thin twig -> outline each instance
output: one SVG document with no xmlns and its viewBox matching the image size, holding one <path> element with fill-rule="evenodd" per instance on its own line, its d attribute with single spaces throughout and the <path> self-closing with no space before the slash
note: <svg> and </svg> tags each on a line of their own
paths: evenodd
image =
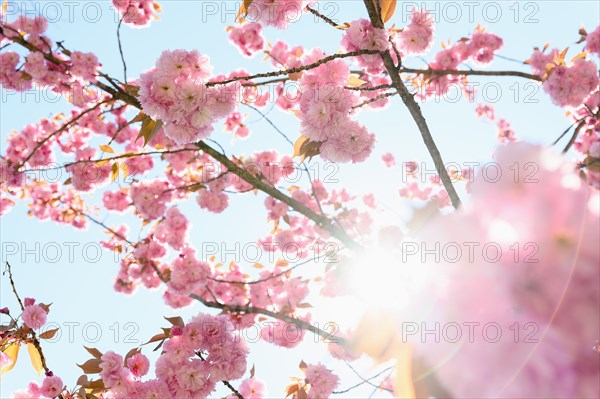
<svg viewBox="0 0 600 399">
<path fill-rule="evenodd" d="M 297 73 L 304 71 L 313 69 L 332 60 L 354 57 L 362 55 L 375 54 L 380 54 L 380 50 L 360 50 L 351 52 L 335 54 L 325 57 L 318 61 L 298 67 L 282 70 L 245 76 L 234 77 L 229 79 L 217 81 L 209 82 L 205 85 L 208 87 L 227 84 L 239 81 L 244 81 L 248 80 L 286 75 Z"/>
<path fill-rule="evenodd" d="M 43 369 L 45 370 L 46 374 L 51 373 L 46 363 L 46 359 L 42 350 L 40 342 L 34 330 L 30 328 L 30 331 L 32 339 L 32 343 L 38 352 L 39 354 Z M 6 268 L 5 273 L 8 272 L 10 284 L 11 284 L 12 290 L 19 304 L 22 311 L 24 311 L 25 307 L 20 297 L 17 292 L 13 277 L 10 263 L 6 260 Z"/>
<path fill-rule="evenodd" d="M 122 46 L 121 38 L 120 35 L 120 31 L 125 14 L 124 14 L 119 21 L 117 29 L 117 33 L 118 45 L 120 55 L 123 66 L 124 80 L 125 84 L 127 81 L 127 67 Z"/>
</svg>

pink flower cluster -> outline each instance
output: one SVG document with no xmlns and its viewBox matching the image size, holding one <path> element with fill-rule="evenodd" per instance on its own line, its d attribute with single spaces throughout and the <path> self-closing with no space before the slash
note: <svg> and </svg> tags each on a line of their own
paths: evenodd
<svg viewBox="0 0 600 399">
<path fill-rule="evenodd" d="M 108 191 L 104 191 L 102 201 L 105 209 L 120 212 L 122 212 L 126 209 L 131 205 L 131 200 L 129 197 L 127 190 L 121 189 L 114 192 Z"/>
<path fill-rule="evenodd" d="M 85 87 L 90 82 L 94 82 L 100 65 L 96 56 L 91 53 L 73 52 L 67 57 L 62 53 L 52 51 L 54 45 L 51 39 L 44 35 L 47 28 L 47 22 L 44 17 L 38 16 L 31 18 L 21 15 L 13 23 L 3 22 L 7 26 L 0 37 L 0 41 L 9 40 L 14 37 L 23 37 L 40 51 L 32 52 L 25 57 L 24 69 L 18 67 L 22 60 L 18 53 L 10 51 L 0 53 L 0 84 L 12 90 L 21 91 L 30 89 L 35 83 L 37 86 L 50 87 L 56 94 L 67 95 L 72 103 L 77 106 L 83 106 L 93 100 Z M 49 53 L 57 62 L 45 58 L 44 53 Z"/>
<path fill-rule="evenodd" d="M 38 329 L 42 327 L 46 322 L 47 318 L 47 311 L 39 304 L 35 304 L 34 300 L 24 302 L 26 303 L 22 315 L 22 319 L 26 326 L 32 329 Z"/>
<path fill-rule="evenodd" d="M 242 115 L 238 112 L 234 112 L 225 120 L 225 129 L 228 131 L 235 132 L 235 137 L 247 138 L 250 132 L 247 126 L 243 124 L 243 119 Z"/>
<path fill-rule="evenodd" d="M 207 263 L 196 260 L 194 249 L 186 247 L 181 252 L 177 258 L 173 261 L 171 271 L 170 279 L 167 285 L 171 293 L 181 296 L 187 296 L 193 293 L 196 293 L 206 286 L 207 280 L 211 273 L 210 267 Z"/>
<path fill-rule="evenodd" d="M 466 61 L 471 60 L 478 64 L 482 65 L 490 63 L 493 59 L 495 52 L 501 48 L 503 44 L 503 40 L 495 34 L 485 32 L 480 28 L 468 38 L 461 39 L 451 47 L 444 49 L 436 54 L 433 61 L 429 65 L 430 68 L 436 70 L 456 70 L 459 64 Z M 462 77 L 453 75 L 441 75 L 427 80 L 427 85 L 424 93 L 419 93 L 421 97 L 425 97 L 435 94 L 442 95 L 446 93 L 453 84 L 461 85 L 464 80 Z"/>
<path fill-rule="evenodd" d="M 318 399 L 329 398 L 339 382 L 339 377 L 324 366 L 320 364 L 308 365 L 305 371 L 305 376 L 307 381 L 310 385 L 310 389 L 308 391 L 308 399 Z"/>
<path fill-rule="evenodd" d="M 498 131 L 498 141 L 502 143 L 508 143 L 517 141 L 516 134 L 512 128 L 509 122 L 503 118 L 499 118 L 496 124 Z M 476 107 L 475 111 L 478 117 L 483 117 L 491 121 L 496 121 L 495 111 L 494 107 L 489 105 L 479 104 Z"/>
<path fill-rule="evenodd" d="M 151 0 L 113 0 L 112 2 L 122 19 L 124 23 L 137 27 L 144 27 L 149 26 L 151 19 L 157 19 L 156 14 L 160 9 L 158 2 Z"/>
<path fill-rule="evenodd" d="M 406 55 L 423 54 L 432 47 L 434 36 L 434 20 L 427 10 L 413 9 L 410 22 L 395 38 L 395 41 L 402 54 Z"/>
<path fill-rule="evenodd" d="M 386 167 L 390 168 L 396 165 L 396 162 L 394 157 L 393 154 L 392 154 L 388 152 L 382 155 L 382 159 Z"/>
<path fill-rule="evenodd" d="M 341 42 L 342 48 L 348 52 L 352 52 L 362 50 L 375 50 L 384 51 L 388 49 L 388 37 L 385 29 L 374 28 L 370 21 L 366 19 L 360 19 L 351 23 L 344 35 Z M 378 54 L 368 54 L 356 57 L 358 64 L 362 67 L 366 69 L 369 74 L 378 74 L 383 72 L 383 66 L 381 58 Z"/>
<path fill-rule="evenodd" d="M 186 217 L 181 213 L 177 207 L 172 207 L 167 210 L 164 218 L 157 227 L 154 232 L 155 237 L 160 241 L 166 243 L 176 250 L 179 250 L 183 247 L 186 240 L 186 233 L 189 226 L 189 223 Z"/>
<path fill-rule="evenodd" d="M 501 328 L 501 335 L 483 335 L 476 333 L 471 341 L 464 337 L 460 342 L 444 342 L 437 345 L 431 340 L 416 347 L 433 365 L 445 362 L 436 372 L 436 377 L 453 397 L 596 397 L 600 396 L 598 352 L 592 349 L 600 333 L 600 315 L 597 311 L 600 298 L 600 250 L 596 243 L 600 240 L 598 195 L 581 181 L 572 163 L 546 149 L 521 142 L 502 146 L 494 157 L 503 173 L 500 180 L 492 182 L 479 173 L 471 187 L 471 201 L 460 212 L 441 217 L 427 225 L 420 234 L 427 243 L 491 243 L 499 249 L 494 254 L 475 251 L 473 257 L 463 255 L 458 262 L 449 260 L 440 264 L 424 266 L 433 278 L 423 291 L 423 307 L 434 301 L 445 305 L 431 308 L 437 322 L 495 324 Z M 463 370 L 476 364 L 478 369 L 476 374 L 465 374 Z M 526 165 L 536 165 L 535 174 L 530 175 Z M 518 164 L 519 174 L 509 172 Z"/>
<path fill-rule="evenodd" d="M 155 365 L 155 379 L 141 380 L 149 373 L 150 363 L 146 356 L 139 352 L 134 352 L 125 359 L 120 355 L 110 350 L 100 356 L 100 376 L 107 390 L 103 395 L 115 399 L 176 398 L 198 399 L 208 397 L 215 389 L 217 382 L 224 380 L 235 380 L 242 377 L 246 369 L 247 346 L 241 340 L 233 335 L 233 327 L 224 316 L 213 316 L 202 313 L 192 318 L 186 325 L 174 325 L 170 330 L 170 337 L 164 342 L 163 351 Z M 247 392 L 249 398 L 259 398 L 264 390 L 259 382 L 245 382 L 240 387 L 240 392 Z"/>
<path fill-rule="evenodd" d="M 551 72 L 543 84 L 544 91 L 550 95 L 553 103 L 561 107 L 577 107 L 584 103 L 590 94 L 597 89 L 600 81 L 596 64 L 590 60 L 578 59 L 569 66 L 556 66 Z"/>
<path fill-rule="evenodd" d="M 244 379 L 240 385 L 238 391 L 245 399 L 267 399 L 267 394 L 265 384 L 261 380 L 254 378 Z M 238 397 L 234 395 L 230 395 L 227 399 L 235 399 Z"/>
<path fill-rule="evenodd" d="M 232 43 L 237 46 L 241 53 L 245 56 L 250 57 L 264 48 L 264 40 L 261 34 L 262 27 L 260 24 L 252 22 L 243 24 L 240 26 L 231 27 L 229 38 Z"/>
<path fill-rule="evenodd" d="M 171 201 L 172 195 L 168 182 L 156 180 L 132 184 L 130 190 L 130 195 L 134 206 L 137 212 L 145 219 L 153 220 L 160 217 L 164 214 L 168 202 Z"/>
<path fill-rule="evenodd" d="M 111 171 L 111 166 L 109 163 L 102 165 L 89 161 L 93 159 L 96 153 L 96 150 L 90 147 L 87 147 L 76 150 L 75 155 L 78 163 L 69 166 L 67 169 L 72 175 L 71 179 L 74 188 L 79 191 L 89 191 L 102 185 L 108 183 Z"/>
<path fill-rule="evenodd" d="M 587 34 L 585 39 L 586 41 L 585 50 L 589 51 L 590 53 L 594 53 L 600 56 L 600 26 L 599 26 L 592 32 Z"/>
<path fill-rule="evenodd" d="M 349 76 L 349 69 L 346 63 L 340 60 L 334 60 L 321 65 L 314 69 L 304 73 L 300 82 L 302 93 L 300 104 L 302 133 L 312 141 L 321 143 L 320 153 L 323 158 L 335 162 L 362 162 L 369 156 L 376 137 L 363 125 L 350 119 L 352 108 L 356 101 L 354 94 L 347 90 L 340 90 L 340 86 L 346 86 Z"/>
<path fill-rule="evenodd" d="M 154 69 L 141 75 L 140 80 L 140 101 L 146 113 L 156 120 L 161 120 L 164 124 L 164 134 L 178 144 L 186 144 L 196 142 L 209 136 L 213 129 L 213 123 L 217 120 L 225 117 L 233 111 L 239 96 L 240 84 L 236 82 L 228 85 L 218 84 L 212 87 L 205 86 L 211 75 L 212 67 L 209 63 L 209 58 L 196 51 L 174 50 L 176 51 L 164 51 L 159 58 Z"/>
<path fill-rule="evenodd" d="M 248 10 L 248 19 L 267 26 L 273 26 L 280 29 L 284 29 L 288 27 L 289 24 L 298 21 L 304 10 L 304 6 L 309 2 L 305 0 L 254 0 L 251 4 Z"/>
</svg>

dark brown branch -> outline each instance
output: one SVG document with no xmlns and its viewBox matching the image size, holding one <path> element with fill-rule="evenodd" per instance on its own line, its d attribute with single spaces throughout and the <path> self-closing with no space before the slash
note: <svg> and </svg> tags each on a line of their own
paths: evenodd
<svg viewBox="0 0 600 399">
<path fill-rule="evenodd" d="M 43 369 L 45 370 L 46 374 L 51 373 L 46 363 L 46 359 L 42 350 L 40 342 L 34 330 L 30 328 L 30 332 L 32 337 L 32 343 L 38 352 L 39 354 Z M 14 294 L 19 304 L 22 311 L 26 310 L 25 309 L 24 305 L 16 289 L 16 285 L 15 285 L 11 269 L 11 266 L 7 260 L 6 263 L 6 269 L 5 273 L 8 272 L 9 280 Z"/>
<path fill-rule="evenodd" d="M 289 69 L 257 74 L 245 76 L 236 77 L 220 81 L 209 82 L 205 85 L 209 87 L 226 84 L 238 81 L 243 81 L 261 78 L 265 78 L 292 74 L 313 69 L 332 60 L 359 56 L 361 55 L 376 54 L 380 54 L 381 52 L 377 50 L 360 50 L 358 51 L 329 55 L 316 62 Z"/>
<path fill-rule="evenodd" d="M 378 101 L 382 99 L 396 95 L 398 93 L 396 91 L 392 92 L 384 93 L 375 97 L 365 101 L 357 105 L 352 107 L 351 109 L 355 109 L 360 108 L 364 106 Z"/>
<path fill-rule="evenodd" d="M 306 11 L 307 11 L 319 18 L 328 24 L 334 27 L 337 27 L 338 25 L 336 22 L 331 19 L 320 13 L 309 6 L 306 7 Z"/>
<path fill-rule="evenodd" d="M 515 76 L 542 82 L 542 80 L 539 76 L 519 71 L 492 71 L 470 70 L 445 70 L 423 69 L 405 68 L 403 67 L 398 70 L 399 73 L 414 73 L 428 76 L 457 75 L 464 76 L 468 75 L 483 76 Z"/>
<path fill-rule="evenodd" d="M 76 122 L 82 117 L 88 113 L 93 111 L 108 101 L 103 101 L 84 111 L 63 125 L 58 129 L 38 142 L 37 144 L 23 161 L 20 165 L 20 167 L 25 165 L 35 154 L 40 148 L 52 138 L 64 131 Z"/>
<path fill-rule="evenodd" d="M 244 399 L 244 397 L 232 386 L 230 382 L 223 380 L 222 382 L 226 387 L 230 389 L 235 396 L 239 399 Z"/>
<path fill-rule="evenodd" d="M 578 124 L 571 138 L 563 150 L 562 153 L 563 154 L 567 153 L 576 140 L 582 128 L 584 127 L 585 123 L 585 119 Z"/>
<path fill-rule="evenodd" d="M 307 206 L 284 194 L 271 185 L 242 168 L 225 156 L 203 142 L 198 142 L 197 147 L 211 156 L 211 157 L 220 162 L 231 172 L 238 176 L 257 189 L 264 192 L 270 196 L 285 203 L 298 212 L 312 220 L 320 227 L 326 230 L 348 247 L 356 249 L 360 246 L 342 230 L 335 225 L 331 220 L 324 216 L 318 214 Z"/>
<path fill-rule="evenodd" d="M 389 52 L 383 52 L 381 55 L 382 60 L 395 88 L 415 121 L 418 127 L 424 142 L 434 162 L 437 171 L 454 207 L 458 208 L 461 202 L 449 176 L 442 158 L 428 127 L 426 120 L 423 115 L 419 105 L 414 98 L 405 85 L 400 76 L 399 70 L 394 63 L 392 56 Z M 369 16 L 374 27 L 383 29 L 384 25 L 381 20 L 373 3 L 372 0 L 363 0 L 368 12 Z"/>
</svg>

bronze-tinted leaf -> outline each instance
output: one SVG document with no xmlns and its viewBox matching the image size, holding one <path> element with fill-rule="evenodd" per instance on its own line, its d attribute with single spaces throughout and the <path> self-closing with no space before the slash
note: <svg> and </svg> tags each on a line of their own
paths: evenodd
<svg viewBox="0 0 600 399">
<path fill-rule="evenodd" d="M 299 367 L 302 371 L 306 370 L 307 366 L 308 367 L 306 363 L 302 360 L 299 365 Z"/>
<path fill-rule="evenodd" d="M 89 353 L 93 356 L 98 359 L 103 355 L 98 349 L 94 348 L 89 348 L 84 346 L 84 347 L 88 353 Z"/>
<path fill-rule="evenodd" d="M 172 325 L 177 326 L 182 328 L 186 325 L 185 324 L 182 318 L 178 316 L 176 317 L 166 317 L 164 318 L 172 324 Z"/>
<path fill-rule="evenodd" d="M 299 388 L 298 384 L 292 384 L 286 387 L 286 397 L 292 395 L 297 392 Z"/>
<path fill-rule="evenodd" d="M 142 126 L 136 139 L 136 140 L 143 136 L 144 139 L 144 146 L 155 136 L 163 125 L 163 121 L 155 121 L 147 115 L 142 122 Z"/>
<path fill-rule="evenodd" d="M 99 359 L 91 359 L 82 364 L 77 366 L 79 367 L 87 374 L 96 374 L 101 372 L 101 370 L 100 366 L 101 360 Z"/>
<path fill-rule="evenodd" d="M 58 328 L 56 329 L 54 329 L 46 331 L 38 336 L 40 337 L 38 338 L 45 339 L 50 339 L 54 337 L 59 330 Z"/>
<path fill-rule="evenodd" d="M 307 394 L 304 387 L 303 387 L 299 389 L 298 388 L 297 395 L 297 399 L 307 399 Z"/>
<path fill-rule="evenodd" d="M 130 122 L 130 123 L 143 122 L 148 116 L 142 111 L 141 110 Z"/>
<path fill-rule="evenodd" d="M 126 367 L 127 360 L 131 357 L 141 352 L 142 351 L 138 348 L 133 348 L 127 353 L 124 359 L 124 364 Z"/>
</svg>

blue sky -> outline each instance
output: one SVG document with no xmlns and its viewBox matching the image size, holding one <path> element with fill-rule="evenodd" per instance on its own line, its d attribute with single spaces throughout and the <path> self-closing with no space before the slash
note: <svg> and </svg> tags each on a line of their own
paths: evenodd
<svg viewBox="0 0 600 399">
<path fill-rule="evenodd" d="M 174 311 L 163 304 L 160 292 L 141 289 L 130 298 L 113 292 L 112 285 L 119 266 L 111 253 L 96 254 L 97 242 L 107 236 L 94 224 L 83 232 L 28 217 L 23 203 L 1 218 L 2 261 L 11 261 L 20 294 L 53 303 L 49 321 L 62 327 L 62 337 L 44 344 L 49 366 L 71 386 L 80 373 L 75 364 L 87 360 L 83 345 L 126 352 L 155 334 L 166 323 L 161 317 L 179 314 L 186 318 L 205 309 L 197 303 L 181 311 Z M 521 60 L 527 59 L 535 46 L 575 47 L 580 26 L 593 30 L 599 23 L 600 8 L 596 1 L 492 2 L 405 2 L 435 11 L 437 22 L 435 40 L 437 50 L 441 41 L 456 40 L 469 34 L 478 23 L 502 37 L 506 43 L 498 54 Z M 231 25 L 239 2 L 225 1 L 164 1 L 161 18 L 146 29 L 122 28 L 122 38 L 130 77 L 152 67 L 163 49 L 196 49 L 210 56 L 216 72 L 223 73 L 243 67 L 252 72 L 270 70 L 260 55 L 252 59 L 243 58 L 228 42 L 225 27 Z M 392 152 L 398 161 L 415 160 L 433 166 L 413 122 L 398 98 L 386 110 L 362 112 L 359 117 L 378 137 L 371 159 L 358 165 L 340 165 L 329 188 L 345 187 L 354 194 L 376 193 L 382 206 L 375 216 L 379 223 L 402 225 L 409 216 L 409 206 L 397 196 L 401 181 L 398 169 L 385 169 L 380 158 L 384 152 Z M 61 40 L 70 50 L 93 51 L 98 56 L 107 74 L 122 77 L 122 69 L 116 41 L 116 18 L 109 1 L 59 2 L 11 1 L 11 8 L 41 13 L 51 20 L 49 34 L 54 41 Z M 496 107 L 496 115 L 509 119 L 519 138 L 545 144 L 551 143 L 569 125 L 564 110 L 552 105 L 541 89 L 520 78 L 483 78 L 474 78 Z M 485 162 L 496 145 L 496 129 L 493 124 L 477 119 L 473 110 L 477 102 L 469 102 L 464 96 L 459 101 L 443 99 L 421 105 L 445 162 Z M 250 194 L 231 197 L 230 206 L 223 214 L 216 215 L 201 211 L 192 199 L 179 207 L 192 220 L 191 241 L 198 246 L 205 242 L 217 242 L 231 248 L 237 243 L 252 243 L 269 231 L 262 203 L 264 197 Z M 302 359 L 309 363 L 322 361 L 341 375 L 343 388 L 357 383 L 359 379 L 341 362 L 333 360 L 325 353 L 323 345 L 308 335 L 305 343 L 291 351 L 262 343 L 252 344 L 250 362 L 256 365 L 257 377 L 267 381 L 270 397 L 280 397 L 291 376 L 299 375 L 298 365 Z M 54 102 L 47 96 L 29 94 L 25 97 L 1 89 L 0 127 L 3 153 L 6 138 L 14 128 L 19 130 L 26 124 L 68 109 L 63 101 Z M 307 15 L 283 31 L 267 28 L 263 35 L 272 43 L 280 39 L 309 48 L 320 47 L 327 53 L 338 51 L 341 33 Z M 264 120 L 247 108 L 240 107 L 247 114 L 252 136 L 247 140 L 234 141 L 218 127 L 212 137 L 234 154 L 248 154 L 259 149 L 275 149 L 291 154 L 289 146 Z M 24 351 L 15 369 L 0 381 L 0 397 L 4 397 L 36 378 Z M 323 13 L 341 22 L 351 21 L 365 15 L 362 1 L 322 1 L 319 7 Z M 275 111 L 268 115 L 293 141 L 298 137 L 298 121 L 291 115 Z M 338 320 L 338 313 L 353 314 L 331 303 L 313 319 L 321 324 Z M 6 280 L 1 278 L 0 306 L 17 307 Z M 527 66 L 499 59 L 485 69 L 500 70 L 505 69 L 529 71 Z M 111 226 L 135 220 L 130 216 L 103 213 L 97 216 Z M 399 8 L 392 22 L 401 27 L 406 20 L 407 8 Z M 366 397 L 372 393 L 372 388 L 365 387 L 351 392 L 347 397 Z M 372 374 L 370 361 L 363 360 L 357 366 L 366 376 Z M 421 67 L 424 61 L 414 58 L 405 60 L 406 66 Z M 322 272 L 323 265 L 310 265 L 310 274 Z M 9 256 L 6 252 L 16 244 L 18 253 Z M 102 332 L 99 340 L 94 343 L 96 331 Z M 73 256 L 69 256 L 69 246 L 74 247 Z M 149 177 L 158 176 L 154 170 Z"/>
</svg>

